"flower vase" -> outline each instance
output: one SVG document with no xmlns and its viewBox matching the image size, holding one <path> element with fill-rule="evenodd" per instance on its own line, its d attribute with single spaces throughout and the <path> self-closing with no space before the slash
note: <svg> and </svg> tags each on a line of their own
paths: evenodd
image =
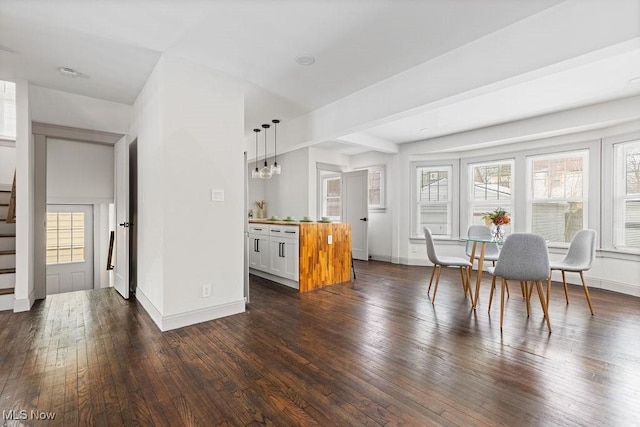
<svg viewBox="0 0 640 427">
<path fill-rule="evenodd" d="M 504 240 L 505 235 L 505 231 L 504 227 L 500 224 L 494 224 L 492 227 L 491 232 L 492 238 L 497 241 L 501 241 Z"/>
<path fill-rule="evenodd" d="M 259 208 L 257 214 L 257 218 L 262 219 L 266 218 L 266 212 L 264 208 Z"/>
</svg>

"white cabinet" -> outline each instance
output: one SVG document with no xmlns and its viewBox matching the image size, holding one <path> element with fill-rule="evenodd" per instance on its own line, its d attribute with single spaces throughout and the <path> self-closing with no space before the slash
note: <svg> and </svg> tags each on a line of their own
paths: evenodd
<svg viewBox="0 0 640 427">
<path fill-rule="evenodd" d="M 299 246 L 298 235 L 298 227 L 294 226 L 271 226 L 270 233 L 270 242 L 271 274 L 287 278 L 291 280 L 298 281 Z"/>
<path fill-rule="evenodd" d="M 249 265 L 253 273 L 277 282 L 297 289 L 299 280 L 299 227 L 288 225 L 249 224 Z M 267 273 L 264 275 L 260 272 Z"/>
<path fill-rule="evenodd" d="M 270 268 L 270 253 L 269 230 L 269 225 L 253 226 L 253 225 L 249 227 L 249 266 L 254 269 L 269 272 Z"/>
</svg>

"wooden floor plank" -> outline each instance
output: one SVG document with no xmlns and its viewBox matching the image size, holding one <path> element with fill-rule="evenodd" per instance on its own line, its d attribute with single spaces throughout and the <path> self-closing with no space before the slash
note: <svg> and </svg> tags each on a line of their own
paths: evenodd
<svg viewBox="0 0 640 427">
<path fill-rule="evenodd" d="M 0 411 L 55 412 L 51 425 L 77 426 L 90 425 L 353 425 L 364 426 L 423 425 L 634 425 L 640 417 L 640 348 L 637 344 L 640 327 L 640 299 L 597 289 L 590 289 L 595 315 L 591 316 L 581 287 L 569 286 L 570 305 L 566 305 L 561 284 L 554 283 L 549 311 L 554 333 L 549 334 L 535 295 L 530 318 L 517 288 L 506 302 L 505 325 L 500 332 L 497 301 L 488 314 L 489 281 L 483 280 L 477 311 L 471 310 L 469 298 L 460 293 L 459 272 L 444 269 L 435 305 L 426 293 L 431 268 L 356 261 L 357 281 L 302 294 L 263 279 L 251 276 L 251 301 L 245 313 L 162 333 L 135 300 L 124 301 L 112 288 L 55 295 L 36 303 L 29 313 L 0 312 Z"/>
</svg>

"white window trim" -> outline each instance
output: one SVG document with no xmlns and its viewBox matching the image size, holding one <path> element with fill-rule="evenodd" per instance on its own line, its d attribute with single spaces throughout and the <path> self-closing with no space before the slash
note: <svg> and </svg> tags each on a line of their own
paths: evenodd
<svg viewBox="0 0 640 427">
<path fill-rule="evenodd" d="M 583 202 L 583 228 L 589 228 L 590 211 L 592 204 L 592 194 L 589 188 L 589 184 L 592 180 L 591 172 L 594 165 L 592 163 L 592 150 L 585 146 L 584 148 L 570 149 L 559 151 L 526 154 L 526 202 L 525 206 L 526 214 L 526 226 L 528 231 L 532 233 L 532 222 L 533 222 L 531 205 L 537 200 L 546 200 L 550 201 L 554 200 L 579 201 Z M 533 199 L 532 182 L 532 163 L 536 159 L 572 157 L 577 155 L 583 156 L 583 180 L 582 198 L 578 199 L 577 198 Z M 550 246 L 565 247 L 569 247 L 569 242 L 549 242 Z"/>
<path fill-rule="evenodd" d="M 409 241 L 424 241 L 424 236 L 422 232 L 414 229 L 417 222 L 417 216 L 416 207 L 418 203 L 417 190 L 417 168 L 422 167 L 437 169 L 442 168 L 450 168 L 451 174 L 449 181 L 450 191 L 450 203 L 451 209 L 449 213 L 448 224 L 450 234 L 446 236 L 440 235 L 434 235 L 434 240 L 458 240 L 459 236 L 459 213 L 460 205 L 459 201 L 460 187 L 460 159 L 448 159 L 450 160 L 432 161 L 414 161 L 410 162 L 410 190 L 411 198 L 409 237 Z"/>
<path fill-rule="evenodd" d="M 622 224 L 624 220 L 624 215 L 621 201 L 626 199 L 624 192 L 621 188 L 625 178 L 623 175 L 624 170 L 619 167 L 615 167 L 617 162 L 621 161 L 622 154 L 617 148 L 627 144 L 640 143 L 640 134 L 634 134 L 616 138 L 612 138 L 603 140 L 603 175 L 609 177 L 610 182 L 603 184 L 603 189 L 608 188 L 610 196 L 608 202 L 610 202 L 611 209 L 607 210 L 603 209 L 602 216 L 603 220 L 602 225 L 604 234 L 606 228 L 607 239 L 603 239 L 603 247 L 613 251 L 634 254 L 640 254 L 640 248 L 624 246 L 623 239 Z"/>
<path fill-rule="evenodd" d="M 464 168 L 466 172 L 465 182 L 467 182 L 466 189 L 466 194 L 464 199 L 466 203 L 465 209 L 467 213 L 466 217 L 462 219 L 462 225 L 466 224 L 465 231 L 473 222 L 473 205 L 487 205 L 487 212 L 495 210 L 497 206 L 490 206 L 493 201 L 474 201 L 473 198 L 475 188 L 473 178 L 472 169 L 479 166 L 505 164 L 511 164 L 511 196 L 509 202 L 509 209 L 506 209 L 511 218 L 510 228 L 514 231 L 518 218 L 514 215 L 515 203 L 515 191 L 517 183 L 515 170 L 516 162 L 514 158 L 507 157 L 502 159 L 465 162 Z"/>
<path fill-rule="evenodd" d="M 320 181 L 320 189 L 321 187 L 320 194 L 321 201 L 320 208 L 320 213 L 319 217 L 323 217 L 325 216 L 329 217 L 333 221 L 341 221 L 341 216 L 333 216 L 325 215 L 325 203 L 326 199 L 325 192 L 325 181 L 331 179 L 340 179 L 342 183 L 342 173 L 332 173 L 330 174 L 326 174 L 321 176 Z M 339 198 L 342 206 L 342 193 Z"/>
</svg>

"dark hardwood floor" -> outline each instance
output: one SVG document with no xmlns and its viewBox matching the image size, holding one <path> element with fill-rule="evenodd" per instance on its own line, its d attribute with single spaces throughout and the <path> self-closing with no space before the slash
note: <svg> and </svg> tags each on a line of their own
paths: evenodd
<svg viewBox="0 0 640 427">
<path fill-rule="evenodd" d="M 434 306 L 426 293 L 431 268 L 402 266 L 376 262 L 356 262 L 357 281 L 303 294 L 252 276 L 252 302 L 244 314 L 161 333 L 137 303 L 122 300 L 113 289 L 50 296 L 25 313 L 0 312 L 0 403 L 5 425 L 186 425 L 367 426 L 390 425 L 526 425 L 625 426 L 638 425 L 640 418 L 640 299 L 592 288 L 591 294 L 596 314 L 591 317 L 581 287 L 570 286 L 570 305 L 565 304 L 560 284 L 555 284 L 550 310 L 553 333 L 548 333 L 536 295 L 532 300 L 532 314 L 529 319 L 518 287 L 513 286 L 506 307 L 504 332 L 499 330 L 499 303 L 487 314 L 489 281 L 484 282 L 477 312 L 472 311 L 462 292 L 458 270 L 444 270 Z M 34 420 L 35 414 L 45 417 L 54 412 L 54 421 Z"/>
</svg>

